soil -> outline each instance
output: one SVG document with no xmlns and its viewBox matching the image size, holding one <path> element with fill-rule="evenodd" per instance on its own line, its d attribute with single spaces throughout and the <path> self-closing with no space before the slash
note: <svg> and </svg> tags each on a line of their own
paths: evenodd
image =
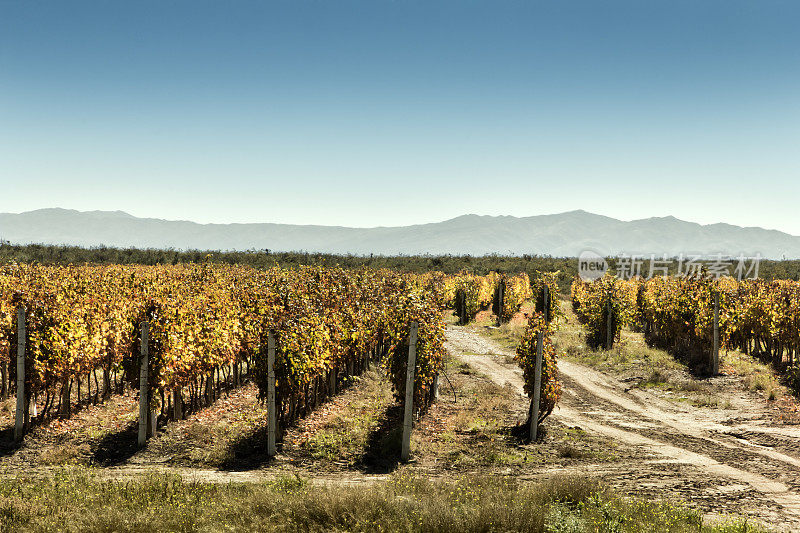
<svg viewBox="0 0 800 533">
<path fill-rule="evenodd" d="M 761 399 L 740 390 L 732 383 L 719 388 L 719 393 L 728 395 L 732 409 L 697 408 L 680 401 L 673 401 L 654 391 L 638 389 L 580 364 L 560 359 L 558 365 L 564 393 L 550 421 L 607 437 L 634 450 L 638 460 L 583 466 L 571 469 L 597 475 L 624 492 L 646 497 L 682 499 L 702 511 L 711 519 L 726 513 L 744 514 L 781 529 L 798 530 L 800 526 L 800 427 L 775 423 L 772 408 Z M 508 359 L 512 355 L 495 342 L 462 328 L 449 327 L 447 349 L 500 384 L 512 386 L 524 402 L 522 371 Z"/>
</svg>

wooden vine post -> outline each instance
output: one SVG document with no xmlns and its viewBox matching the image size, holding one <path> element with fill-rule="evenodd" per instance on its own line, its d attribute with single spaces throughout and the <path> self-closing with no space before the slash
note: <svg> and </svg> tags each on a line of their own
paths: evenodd
<svg viewBox="0 0 800 533">
<path fill-rule="evenodd" d="M 410 454 L 410 443 L 413 420 L 413 405 L 415 376 L 416 354 L 416 347 L 418 331 L 418 326 L 417 322 L 410 323 L 409 345 L 405 393 L 404 417 L 402 438 L 401 461 L 408 461 Z"/>
<path fill-rule="evenodd" d="M 466 293 L 464 289 L 458 289 L 456 293 L 456 313 L 459 319 L 458 325 L 464 325 L 467 323 L 466 308 Z"/>
<path fill-rule="evenodd" d="M 545 285 L 544 284 L 543 306 L 545 317 L 545 321 L 548 325 L 550 321 L 549 302 L 549 286 Z"/>
<path fill-rule="evenodd" d="M 711 365 L 711 374 L 716 376 L 719 372 L 719 315 L 720 299 L 719 292 L 715 291 L 714 294 L 714 308 L 713 331 L 713 347 Z"/>
<path fill-rule="evenodd" d="M 0 379 L 3 383 L 0 383 L 0 400 L 4 401 L 8 399 L 9 395 L 8 370 L 8 361 L 0 362 Z"/>
<path fill-rule="evenodd" d="M 330 395 L 332 396 L 336 394 L 336 386 L 337 376 L 338 370 L 335 364 L 329 371 L 329 385 Z"/>
<path fill-rule="evenodd" d="M 607 329 L 606 346 L 606 350 L 611 350 L 613 346 L 613 338 L 614 336 L 612 330 L 612 304 L 610 296 L 606 305 L 607 315 Z"/>
<path fill-rule="evenodd" d="M 543 347 L 543 332 L 539 330 L 537 337 L 537 348 L 534 375 L 534 394 L 531 407 L 530 438 L 532 442 L 536 440 L 538 435 L 538 421 L 541 397 L 541 379 L 542 369 Z"/>
<path fill-rule="evenodd" d="M 17 377 L 15 421 L 15 430 L 14 435 L 16 441 L 20 441 L 24 434 L 27 406 L 25 384 L 25 356 L 26 334 L 25 311 L 24 305 L 17 308 Z"/>
<path fill-rule="evenodd" d="M 149 431 L 150 425 L 148 424 L 149 408 L 149 331 L 148 321 L 143 321 L 140 326 L 140 374 L 139 378 L 140 384 L 138 441 L 139 448 L 145 446 Z"/>
<path fill-rule="evenodd" d="M 543 360 L 543 331 L 540 330 L 537 336 L 537 348 L 534 373 L 534 395 L 531 402 L 530 415 L 530 439 L 532 442 L 536 440 L 538 435 L 538 418 L 541 400 L 541 384 Z M 547 326 L 550 320 L 549 307 L 549 287 L 545 285 L 543 288 L 543 308 L 545 323 Z"/>
<path fill-rule="evenodd" d="M 504 309 L 504 304 L 505 290 L 506 288 L 504 279 L 501 279 L 498 285 L 497 292 L 497 325 L 499 326 L 503 323 Z"/>
<path fill-rule="evenodd" d="M 183 420 L 183 400 L 181 391 L 180 387 L 173 390 L 173 418 L 176 420 Z"/>
<path fill-rule="evenodd" d="M 275 338 L 274 331 L 270 330 L 268 334 L 267 374 L 268 382 L 267 400 L 268 402 L 268 429 L 267 452 L 268 457 L 274 457 L 276 453 L 277 418 L 276 413 L 276 377 L 274 368 L 275 360 Z"/>
<path fill-rule="evenodd" d="M 149 411 L 147 437 L 149 438 L 153 436 L 157 433 L 157 426 L 159 410 L 161 410 L 157 408 L 155 408 Z"/>
</svg>

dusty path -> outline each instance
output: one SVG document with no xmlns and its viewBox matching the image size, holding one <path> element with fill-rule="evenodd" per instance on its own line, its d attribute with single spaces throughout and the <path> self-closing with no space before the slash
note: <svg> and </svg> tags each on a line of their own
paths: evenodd
<svg viewBox="0 0 800 533">
<path fill-rule="evenodd" d="M 795 441 L 800 440 L 800 431 L 795 427 L 771 427 L 756 415 L 760 406 L 754 405 L 743 411 L 745 415 L 732 420 L 722 410 L 700 409 L 661 398 L 647 391 L 632 389 L 625 384 L 585 366 L 567 361 L 559 361 L 560 377 L 564 386 L 563 398 L 552 416 L 553 421 L 609 437 L 622 445 L 634 448 L 640 460 L 633 463 L 597 466 L 593 472 L 629 492 L 665 497 L 681 497 L 710 515 L 723 512 L 743 513 L 759 518 L 768 524 L 793 531 L 800 530 L 800 452 Z M 516 390 L 524 401 L 522 374 L 518 367 L 506 359 L 510 355 L 492 340 L 460 327 L 450 326 L 447 331 L 447 346 L 450 352 L 502 385 L 508 384 Z"/>
</svg>

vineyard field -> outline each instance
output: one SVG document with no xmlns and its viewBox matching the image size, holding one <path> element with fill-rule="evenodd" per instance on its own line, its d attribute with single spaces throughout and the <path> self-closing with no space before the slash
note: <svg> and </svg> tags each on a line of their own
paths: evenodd
<svg viewBox="0 0 800 533">
<path fill-rule="evenodd" d="M 769 363 L 792 379 L 796 372 L 800 347 L 800 282 L 784 280 L 738 280 L 728 277 L 717 279 L 658 277 L 647 280 L 636 278 L 624 280 L 606 276 L 594 282 L 575 281 L 572 286 L 571 297 L 573 309 L 587 330 L 587 343 L 594 348 L 602 347 L 608 334 L 608 323 L 612 328 L 609 339 L 617 339 L 623 326 L 642 332 L 649 345 L 665 350 L 700 367 L 708 365 L 714 350 L 715 312 L 717 316 L 718 346 L 723 349 L 737 350 Z"/>
<path fill-rule="evenodd" d="M 395 272 L 312 267 L 258 270 L 247 267 L 200 264 L 168 266 L 72 266 L 10 265 L 2 271 L 2 346 L 7 394 L 15 393 L 16 311 L 25 308 L 28 389 L 39 410 L 31 411 L 31 431 L 17 447 L 0 448 L 0 463 L 11 470 L 67 462 L 114 467 L 102 475 L 129 476 L 139 468 L 197 476 L 214 483 L 247 482 L 287 472 L 318 478 L 317 469 L 358 484 L 373 473 L 432 472 L 449 477 L 455 472 L 536 474 L 542 468 L 622 470 L 632 465 L 659 487 L 679 486 L 682 477 L 666 475 L 658 463 L 644 464 L 634 443 L 643 437 L 610 425 L 606 418 L 623 420 L 624 428 L 651 427 L 653 416 L 663 417 L 668 428 L 690 426 L 712 415 L 684 413 L 675 421 L 661 399 L 640 414 L 626 386 L 576 364 L 573 330 L 597 324 L 601 346 L 607 339 L 608 305 L 611 301 L 614 353 L 630 352 L 632 335 L 652 343 L 652 354 L 663 348 L 682 360 L 687 356 L 652 340 L 654 318 L 667 319 L 644 307 L 649 298 L 671 310 L 664 287 L 695 301 L 696 313 L 708 313 L 715 292 L 720 295 L 720 333 L 724 347 L 743 346 L 731 318 L 760 316 L 761 310 L 787 300 L 778 283 L 733 285 L 729 280 L 711 283 L 708 297 L 699 292 L 706 283 L 624 281 L 608 278 L 592 285 L 574 285 L 573 298 L 581 325 L 559 295 L 559 273 L 538 273 L 532 279 L 525 276 Z M 144 448 L 135 446 L 140 324 L 148 324 L 149 375 L 145 387 L 159 426 Z M 411 462 L 398 461 L 410 323 L 419 324 L 414 385 L 415 420 Z M 269 384 L 265 353 L 270 332 L 275 341 L 276 409 L 281 446 L 277 456 L 264 451 Z M 750 340 L 750 352 L 774 363 L 778 349 L 775 324 L 761 325 L 759 341 Z M 457 303 L 459 290 L 475 312 L 461 326 Z M 534 419 L 542 432 L 533 443 L 526 436 Z M 541 382 L 538 417 L 531 417 L 537 383 Z M 488 339 L 507 336 L 507 347 L 499 349 Z M 791 349 L 783 345 L 781 364 L 789 365 Z M 691 453 L 712 454 L 704 440 Z M 439 400 L 432 401 L 436 378 L 441 377 Z M 638 489 L 623 477 L 619 484 L 626 492 Z M 692 482 L 699 483 L 708 474 L 701 469 Z M 647 433 L 645 439 L 665 439 L 664 435 Z M 752 399 L 738 398 L 753 412 Z M 541 353 L 541 374 L 537 376 L 537 354 Z M 662 448 L 648 440 L 651 454 Z M 751 307 L 733 304 L 741 296 Z M 714 389 L 735 396 L 731 389 Z"/>
<path fill-rule="evenodd" d="M 190 410 L 212 397 L 220 379 L 237 380 L 242 370 L 249 373 L 266 396 L 265 344 L 271 330 L 277 339 L 276 375 L 278 415 L 284 424 L 307 412 L 335 389 L 337 382 L 360 369 L 370 360 L 382 361 L 399 399 L 404 397 L 408 326 L 412 321 L 419 324 L 414 392 L 416 406 L 423 409 L 430 401 L 432 383 L 443 361 L 443 326 L 439 301 L 425 278 L 377 270 L 348 271 L 316 268 L 256 270 L 250 268 L 200 265 L 165 267 L 82 266 L 58 267 L 15 265 L 0 270 L 0 362 L 3 368 L 4 388 L 9 393 L 16 382 L 16 367 L 9 356 L 17 351 L 15 309 L 24 308 L 26 325 L 26 358 L 25 387 L 28 397 L 44 399 L 39 417 L 48 417 L 59 403 L 61 414 L 68 414 L 73 386 L 80 397 L 80 384 L 95 381 L 95 396 L 99 396 L 98 372 L 104 376 L 103 395 L 125 380 L 138 390 L 139 323 L 149 324 L 149 350 L 148 388 L 153 410 L 166 417 L 184 410 L 167 408 L 178 401 Z"/>
</svg>

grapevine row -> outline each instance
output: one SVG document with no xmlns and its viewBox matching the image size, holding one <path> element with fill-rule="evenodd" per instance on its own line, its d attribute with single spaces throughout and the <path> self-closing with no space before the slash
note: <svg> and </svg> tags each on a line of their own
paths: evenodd
<svg viewBox="0 0 800 533">
<path fill-rule="evenodd" d="M 535 364 L 540 333 L 542 338 L 542 363 L 540 381 L 540 401 L 538 413 L 536 413 L 536 424 L 540 423 L 551 413 L 561 396 L 561 384 L 558 379 L 557 354 L 552 336 L 564 315 L 558 304 L 557 272 L 551 273 L 538 273 L 532 289 L 536 297 L 534 313 L 526 317 L 527 323 L 514 358 L 523 370 L 524 390 L 532 399 L 536 391 L 536 368 Z M 534 423 L 533 404 L 528 423 Z"/>
<path fill-rule="evenodd" d="M 62 410 L 69 412 L 72 384 L 88 383 L 102 371 L 105 393 L 112 389 L 113 376 L 121 376 L 138 389 L 139 324 L 146 320 L 149 326 L 148 396 L 166 416 L 168 403 L 183 402 L 183 394 L 188 393 L 189 407 L 195 406 L 203 394 L 211 394 L 221 375 L 231 380 L 246 368 L 259 385 L 262 396 L 266 394 L 265 348 L 268 331 L 274 331 L 277 341 L 277 395 L 282 421 L 288 421 L 311 409 L 323 395 L 332 393 L 338 381 L 364 367 L 369 359 L 381 359 L 399 398 L 403 398 L 408 324 L 419 322 L 414 394 L 414 405 L 424 407 L 430 398 L 432 383 L 442 364 L 444 332 L 437 296 L 426 289 L 426 278 L 382 270 L 350 271 L 304 267 L 296 270 L 274 269 L 260 271 L 244 267 L 199 265 L 181 266 L 83 266 L 57 267 L 14 265 L 0 269 L 0 361 L 6 378 L 2 383 L 15 382 L 15 364 L 9 368 L 10 354 L 16 350 L 15 308 L 24 306 L 26 327 L 26 390 L 31 396 L 44 395 L 43 416 L 50 410 L 58 396 Z"/>
<path fill-rule="evenodd" d="M 482 276 L 465 273 L 453 276 L 445 276 L 441 281 L 444 293 L 442 300 L 443 307 L 453 308 L 461 324 L 465 324 L 473 320 L 478 313 L 491 308 L 500 322 L 507 322 L 519 311 L 525 301 L 532 297 L 531 282 L 528 275 L 524 273 L 513 275 L 503 275 L 493 272 L 487 275 Z"/>
<path fill-rule="evenodd" d="M 645 281 L 641 279 L 622 280 L 607 276 L 590 283 L 577 280 L 572 284 L 572 303 L 578 317 L 587 326 L 587 343 L 596 348 L 606 333 L 607 313 L 611 309 L 614 335 L 623 324 L 642 331 L 648 344 L 665 349 L 693 364 L 706 363 L 713 348 L 715 298 L 719 300 L 719 332 L 721 346 L 754 355 L 783 369 L 796 366 L 800 352 L 800 282 L 785 280 L 738 280 L 728 277 L 717 279 L 682 277 L 657 277 Z"/>
</svg>

